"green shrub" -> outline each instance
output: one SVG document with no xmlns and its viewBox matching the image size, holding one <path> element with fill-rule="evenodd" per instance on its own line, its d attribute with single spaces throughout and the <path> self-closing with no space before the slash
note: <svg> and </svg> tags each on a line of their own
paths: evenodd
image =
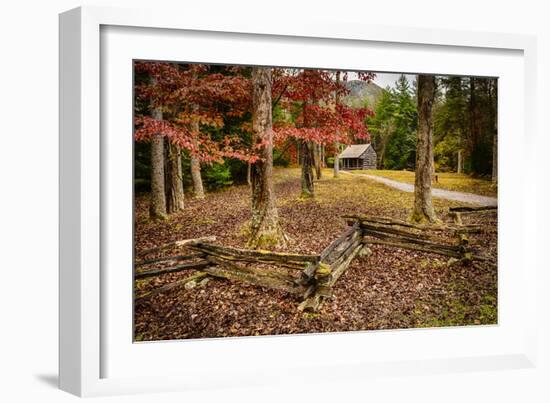
<svg viewBox="0 0 550 403">
<path fill-rule="evenodd" d="M 229 186 L 233 184 L 231 173 L 229 166 L 225 164 L 214 163 L 204 169 L 204 181 L 206 186 L 208 190 L 219 190 Z"/>
<path fill-rule="evenodd" d="M 274 166 L 288 167 L 290 165 L 290 161 L 287 155 L 281 153 L 280 150 L 274 149 L 273 154 L 273 162 Z"/>
</svg>

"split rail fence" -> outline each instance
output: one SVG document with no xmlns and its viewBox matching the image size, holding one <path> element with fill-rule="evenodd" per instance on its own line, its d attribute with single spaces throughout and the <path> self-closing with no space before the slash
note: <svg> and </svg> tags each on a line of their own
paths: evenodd
<svg viewBox="0 0 550 403">
<path fill-rule="evenodd" d="M 479 225 L 463 225 L 461 215 L 490 210 L 494 208 L 482 208 L 460 207 L 448 211 L 454 218 L 454 225 L 433 226 L 429 225 L 419 225 L 384 217 L 354 216 L 346 216 L 348 227 L 339 237 L 332 242 L 318 255 L 287 253 L 262 250 L 251 250 L 215 245 L 216 237 L 208 237 L 178 241 L 139 252 L 136 257 L 143 259 L 137 263 L 134 276 L 136 280 L 159 275 L 190 270 L 195 270 L 194 274 L 184 279 L 173 282 L 148 292 L 136 295 L 137 302 L 153 295 L 184 286 L 193 286 L 208 277 L 217 277 L 285 291 L 297 297 L 302 301 L 298 306 L 299 310 L 318 311 L 326 298 L 330 298 L 335 284 L 357 256 L 370 254 L 369 245 L 379 245 L 442 255 L 458 261 L 469 263 L 480 261 L 490 264 L 497 264 L 491 258 L 481 255 L 478 250 L 470 246 L 468 234 L 483 231 Z M 143 257 L 179 247 L 190 249 L 193 253 L 181 254 L 147 260 Z M 450 242 L 447 234 L 449 230 L 454 234 Z"/>
</svg>

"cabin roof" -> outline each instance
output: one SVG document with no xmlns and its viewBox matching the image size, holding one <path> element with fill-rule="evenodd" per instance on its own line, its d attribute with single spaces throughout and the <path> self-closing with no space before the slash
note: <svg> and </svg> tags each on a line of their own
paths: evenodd
<svg viewBox="0 0 550 403">
<path fill-rule="evenodd" d="M 347 146 L 345 150 L 339 155 L 339 158 L 358 158 L 372 145 L 368 144 L 354 144 L 356 145 L 351 145 Z"/>
</svg>

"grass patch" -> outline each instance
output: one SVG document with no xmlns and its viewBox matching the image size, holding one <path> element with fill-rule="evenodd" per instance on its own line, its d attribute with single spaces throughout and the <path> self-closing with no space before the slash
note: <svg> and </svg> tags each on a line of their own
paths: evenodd
<svg viewBox="0 0 550 403">
<path fill-rule="evenodd" d="M 497 187 L 489 180 L 477 178 L 473 178 L 466 174 L 448 173 L 437 173 L 438 178 L 438 182 L 433 184 L 434 188 L 444 189 L 454 191 L 471 193 L 479 195 L 497 197 Z M 348 171 L 354 174 L 366 174 L 383 177 L 405 183 L 414 184 L 415 178 L 415 173 L 410 171 L 382 170 L 359 170 L 357 171 Z"/>
</svg>

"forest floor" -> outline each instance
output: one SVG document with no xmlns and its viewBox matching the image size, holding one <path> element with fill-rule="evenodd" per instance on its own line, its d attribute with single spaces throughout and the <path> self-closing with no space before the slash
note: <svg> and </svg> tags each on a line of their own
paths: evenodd
<svg viewBox="0 0 550 403">
<path fill-rule="evenodd" d="M 446 258 L 428 253 L 407 251 L 380 245 L 371 245 L 372 256 L 356 258 L 335 285 L 333 297 L 325 303 L 319 313 L 304 313 L 297 310 L 299 300 L 281 291 L 263 288 L 223 279 L 211 279 L 206 285 L 188 290 L 183 288 L 154 295 L 135 304 L 135 341 L 235 336 L 267 335 L 488 324 L 497 323 L 497 269 L 488 265 L 466 266 L 460 263 L 448 266 Z M 324 178 L 315 182 L 316 197 L 312 200 L 300 200 L 300 169 L 275 169 L 275 189 L 282 226 L 293 241 L 286 250 L 303 253 L 319 253 L 346 228 L 346 221 L 341 215 L 352 214 L 380 215 L 406 220 L 413 202 L 413 194 L 397 190 L 362 176 L 342 175 L 335 180 L 330 169 L 323 170 Z M 250 217 L 250 189 L 246 186 L 234 186 L 222 191 L 208 194 L 206 200 L 187 199 L 184 211 L 174 215 L 167 221 L 151 221 L 148 217 L 148 194 L 140 194 L 136 196 L 135 243 L 137 251 L 176 240 L 215 235 L 219 245 L 242 247 L 246 244 L 246 225 Z M 491 230 L 469 236 L 473 246 L 482 247 L 485 254 L 497 256 L 496 213 L 464 215 L 464 224 L 479 223 Z M 193 272 L 179 272 L 136 281 L 136 291 L 147 291 L 189 276 Z M 434 205 L 439 217 L 444 221 L 450 220 L 446 212 L 449 207 L 463 204 L 442 199 L 434 199 Z"/>
<path fill-rule="evenodd" d="M 443 189 L 451 191 L 471 193 L 484 196 L 497 197 L 497 186 L 490 180 L 479 178 L 474 178 L 466 174 L 448 173 L 443 173 L 437 172 L 438 182 L 433 184 L 434 189 Z M 366 174 L 391 179 L 397 181 L 414 185 L 415 175 L 414 171 L 396 170 L 354 170 L 349 172 L 356 174 Z"/>
</svg>

